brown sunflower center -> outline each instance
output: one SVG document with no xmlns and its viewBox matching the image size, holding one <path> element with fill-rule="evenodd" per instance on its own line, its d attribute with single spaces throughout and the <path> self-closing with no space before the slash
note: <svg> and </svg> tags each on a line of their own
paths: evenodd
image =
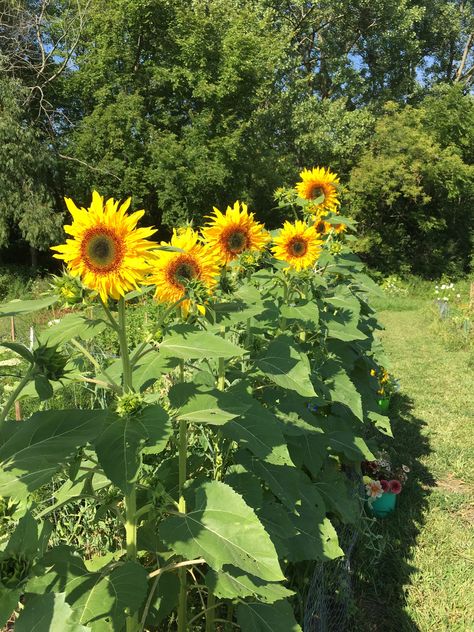
<svg viewBox="0 0 474 632">
<path fill-rule="evenodd" d="M 297 258 L 302 257 L 306 254 L 308 249 L 308 245 L 307 241 L 300 237 L 294 237 L 289 244 L 289 250 L 292 256 Z"/>
<path fill-rule="evenodd" d="M 326 196 L 326 192 L 323 187 L 317 184 L 312 187 L 310 194 L 310 199 L 316 199 L 322 196 L 323 198 L 323 203 Z"/>
<path fill-rule="evenodd" d="M 200 270 L 198 263 L 191 255 L 186 254 L 184 255 L 178 255 L 170 268 L 170 273 L 169 277 L 171 282 L 175 285 L 182 287 L 183 285 L 199 276 Z"/>
<path fill-rule="evenodd" d="M 87 266 L 96 273 L 107 273 L 117 268 L 123 260 L 123 244 L 119 239 L 117 235 L 107 228 L 99 227 L 88 230 L 82 239 L 81 250 L 81 254 Z"/>
<path fill-rule="evenodd" d="M 248 239 L 247 235 L 244 231 L 240 230 L 233 230 L 227 235 L 226 244 L 229 251 L 233 253 L 239 253 L 247 249 L 248 245 Z"/>
<path fill-rule="evenodd" d="M 325 223 L 322 219 L 315 224 L 315 228 L 316 232 L 323 234 L 326 232 L 326 228 Z"/>
</svg>

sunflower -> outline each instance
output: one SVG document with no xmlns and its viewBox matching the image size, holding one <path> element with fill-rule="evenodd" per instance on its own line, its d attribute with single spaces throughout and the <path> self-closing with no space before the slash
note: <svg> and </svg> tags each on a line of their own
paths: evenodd
<svg viewBox="0 0 474 632">
<path fill-rule="evenodd" d="M 279 236 L 275 239 L 272 251 L 275 257 L 280 260 L 286 261 L 289 265 L 297 270 L 301 270 L 309 267 L 313 265 L 319 256 L 321 249 L 322 242 L 314 226 L 310 226 L 302 221 L 298 220 L 293 224 L 286 221 L 280 232 Z"/>
<path fill-rule="evenodd" d="M 335 212 L 339 203 L 337 187 L 340 181 L 337 175 L 324 167 L 316 167 L 311 170 L 305 169 L 300 173 L 301 181 L 296 184 L 296 192 L 300 197 L 310 201 L 322 197 L 324 199 L 318 204 L 310 207 L 313 212 L 326 210 Z"/>
<path fill-rule="evenodd" d="M 110 197 L 105 203 L 103 198 L 94 190 L 90 209 L 78 208 L 71 199 L 65 198 L 66 205 L 73 218 L 72 225 L 64 225 L 65 232 L 73 237 L 62 244 L 51 248 L 59 253 L 53 256 L 65 261 L 72 276 L 79 276 L 85 286 L 98 292 L 103 301 L 110 297 L 117 299 L 129 291 L 138 287 L 148 269 L 147 255 L 156 244 L 146 239 L 156 232 L 153 228 L 136 228 L 137 221 L 144 215 L 143 209 L 126 216 L 131 199 L 128 199 L 122 204 Z"/>
<path fill-rule="evenodd" d="M 178 231 L 174 230 L 170 243 L 161 242 L 162 244 L 180 249 L 184 252 L 159 250 L 155 251 L 156 258 L 153 264 L 152 274 L 149 278 L 149 283 L 156 286 L 154 298 L 159 302 L 174 303 L 182 299 L 190 286 L 207 293 L 211 292 L 217 282 L 220 270 L 218 253 L 208 245 L 203 245 L 200 241 L 199 234 L 190 228 Z M 187 298 L 182 304 L 184 312 L 189 311 L 190 302 Z M 197 305 L 202 313 L 201 305 Z"/>
<path fill-rule="evenodd" d="M 204 240 L 219 252 L 223 263 L 229 263 L 244 251 L 260 251 L 271 238 L 262 224 L 255 221 L 253 212 L 249 214 L 247 204 L 236 201 L 233 207 L 227 207 L 225 215 L 214 206 L 214 216 L 209 217 L 212 221 L 202 229 Z"/>
<path fill-rule="evenodd" d="M 328 213 L 324 212 L 318 211 L 314 217 L 314 226 L 318 234 L 325 235 L 332 230 L 337 234 L 344 232 L 347 228 L 346 224 L 342 223 L 334 224 L 326 220 L 327 214 Z"/>
</svg>

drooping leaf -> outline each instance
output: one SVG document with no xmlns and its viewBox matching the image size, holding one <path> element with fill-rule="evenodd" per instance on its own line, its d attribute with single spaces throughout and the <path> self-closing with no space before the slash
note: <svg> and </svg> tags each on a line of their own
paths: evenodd
<svg viewBox="0 0 474 632">
<path fill-rule="evenodd" d="M 205 582 L 208 587 L 218 598 L 231 599 L 238 597 L 256 597 L 260 600 L 266 603 L 273 603 L 279 600 L 292 596 L 294 592 L 289 590 L 279 583 L 266 582 L 243 572 L 239 569 L 229 565 L 222 570 L 217 572 L 211 569 L 206 575 Z"/>
<path fill-rule="evenodd" d="M 361 505 L 358 496 L 358 488 L 356 484 L 350 483 L 344 472 L 338 469 L 334 463 L 328 463 L 318 477 L 315 483 L 317 489 L 323 498 L 328 509 L 336 513 L 341 520 L 346 523 L 356 523 L 361 513 Z"/>
<path fill-rule="evenodd" d="M 243 413 L 240 417 L 226 424 L 222 429 L 223 434 L 249 450 L 256 456 L 263 458 L 270 463 L 281 464 L 285 463 L 290 464 L 291 460 L 279 422 L 274 415 L 254 399 L 250 408 Z"/>
<path fill-rule="evenodd" d="M 247 411 L 252 402 L 243 401 L 229 393 L 203 387 L 198 387 L 191 383 L 175 384 L 169 391 L 169 398 L 171 406 L 176 410 L 176 419 L 191 422 L 204 423 L 214 425 L 221 425 L 241 415 Z"/>
<path fill-rule="evenodd" d="M 323 370 L 324 375 L 331 394 L 332 401 L 341 403 L 348 407 L 351 411 L 360 421 L 364 420 L 361 397 L 356 387 L 348 375 L 345 369 L 334 360 L 330 360 L 325 363 Z"/>
<path fill-rule="evenodd" d="M 280 335 L 271 342 L 266 350 L 257 360 L 256 365 L 266 376 L 280 387 L 293 390 L 305 397 L 311 397 L 316 396 L 310 377 L 310 366 L 307 356 L 295 347 L 293 339 L 285 335 Z"/>
<path fill-rule="evenodd" d="M 50 346 L 61 345 L 73 338 L 85 340 L 89 340 L 95 337 L 106 328 L 107 324 L 104 320 L 99 318 L 95 319 L 79 314 L 71 313 L 61 318 L 59 323 L 54 323 L 42 332 L 39 337 L 42 343 Z"/>
<path fill-rule="evenodd" d="M 28 581 L 26 593 L 51 593 L 57 590 L 65 593 L 66 600 L 74 612 L 75 620 L 84 625 L 89 626 L 92 632 L 110 632 L 110 630 L 122 630 L 125 619 L 125 609 L 129 608 L 131 612 L 136 612 L 144 601 L 147 591 L 147 574 L 145 569 L 136 562 L 128 561 L 105 572 L 89 572 L 78 554 L 71 547 L 59 546 L 48 552 L 41 562 L 47 572 Z"/>
<path fill-rule="evenodd" d="M 279 581 L 284 579 L 275 549 L 268 535 L 254 512 L 232 488 L 225 484 L 217 481 L 203 482 L 196 488 L 193 502 L 188 502 L 189 510 L 186 514 L 167 518 L 160 527 L 160 534 L 165 543 L 177 553 L 190 559 L 202 556 L 214 570 L 219 570 L 226 564 L 231 564 L 245 571 L 268 581 Z"/>
<path fill-rule="evenodd" d="M 31 351 L 24 345 L 20 343 L 14 342 L 1 342 L 0 345 L 4 347 L 9 349 L 22 357 L 32 365 L 34 361 L 34 357 Z"/>
<path fill-rule="evenodd" d="M 57 301 L 57 296 L 48 296 L 40 299 L 28 300 L 13 300 L 0 306 L 0 317 L 8 317 L 31 313 L 37 311 L 47 308 Z"/>
<path fill-rule="evenodd" d="M 74 612 L 70 605 L 66 602 L 64 592 L 48 593 L 41 595 L 32 595 L 27 597 L 24 608 L 15 624 L 15 632 L 90 632 L 91 628 L 82 625 L 74 621 Z"/>
<path fill-rule="evenodd" d="M 333 526 L 325 514 L 324 504 L 316 505 L 310 505 L 305 502 L 295 508 L 289 517 L 294 529 L 293 534 L 289 536 L 285 543 L 288 549 L 288 559 L 294 562 L 309 560 L 330 560 L 342 556 L 343 552 L 339 545 L 337 534 Z"/>
<path fill-rule="evenodd" d="M 301 628 L 296 620 L 290 603 L 286 600 L 282 600 L 272 604 L 267 604 L 255 601 L 240 603 L 237 609 L 237 620 L 241 628 L 242 632 L 302 632 Z"/>
<path fill-rule="evenodd" d="M 159 625 L 175 608 L 178 602 L 179 586 L 179 579 L 176 573 L 165 573 L 160 578 L 156 587 L 153 604 L 148 615 L 147 620 L 148 625 L 154 626 L 159 630 Z"/>
<path fill-rule="evenodd" d="M 305 301 L 300 303 L 292 305 L 284 304 L 281 308 L 281 316 L 288 320 L 297 320 L 310 326 L 313 328 L 319 328 L 319 311 L 317 305 L 314 301 Z"/>
<path fill-rule="evenodd" d="M 189 333 L 177 334 L 165 338 L 160 344 L 160 352 L 165 355 L 186 360 L 192 359 L 209 358 L 228 358 L 241 356 L 245 353 L 244 349 L 219 336 L 203 331 L 194 331 Z"/>
<path fill-rule="evenodd" d="M 123 491 L 127 492 L 131 483 L 135 481 L 138 474 L 141 462 L 141 453 L 145 449 L 150 453 L 158 454 L 165 448 L 172 430 L 168 415 L 159 405 L 151 405 L 143 409 L 140 413 L 127 417 L 122 418 L 115 414 L 110 413 L 104 423 L 103 429 L 95 441 L 95 447 L 99 461 L 109 479 Z"/>
<path fill-rule="evenodd" d="M 9 496 L 20 498 L 48 482 L 51 478 L 74 453 L 80 447 L 93 440 L 100 431 L 107 414 L 104 410 L 55 410 L 36 413 L 29 419 L 20 423 L 7 421 L 6 425 L 14 424 L 20 426 L 0 448 L 0 496 Z"/>
</svg>

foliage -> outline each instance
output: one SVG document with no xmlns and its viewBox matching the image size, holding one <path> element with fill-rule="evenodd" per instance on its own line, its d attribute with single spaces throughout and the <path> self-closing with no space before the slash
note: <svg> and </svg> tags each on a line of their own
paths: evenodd
<svg viewBox="0 0 474 632">
<path fill-rule="evenodd" d="M 73 630 L 118 630 L 159 629 L 165 621 L 181 630 L 198 629 L 205 617 L 207 630 L 213 630 L 218 620 L 236 621 L 243 631 L 257 629 L 262 618 L 276 629 L 300 631 L 301 616 L 293 596 L 305 584 L 304 561 L 329 560 L 341 555 L 335 525 L 358 521 L 361 500 L 354 496 L 345 471 L 374 458 L 366 435 L 390 434 L 389 421 L 378 409 L 378 380 L 370 373 L 377 369 L 378 347 L 373 337 L 378 323 L 366 299 L 376 287 L 350 249 L 350 237 L 330 230 L 317 266 L 298 271 L 262 252 L 257 265 L 244 254 L 227 266 L 218 290 L 206 303 L 205 312 L 188 306 L 183 314 L 174 309 L 136 309 L 146 299 L 141 290 L 98 307 L 91 295 L 39 333 L 34 349 L 3 343 L 21 358 L 22 377 L 3 408 L 3 420 L 16 397 L 34 387 L 46 405 L 19 424 L 6 419 L 0 427 L 0 494 L 17 505 L 15 528 L 0 558 L 3 624 L 21 595 L 25 605 L 15 625 L 26 630 L 32 617 L 69 626 Z M 68 547 L 55 536 L 48 548 L 52 522 L 68 507 L 81 503 L 108 531 L 104 542 L 92 547 L 71 536 Z M 69 384 L 90 383 L 105 394 L 92 407 L 61 409 L 47 407 L 53 395 Z M 0 316 L 34 313 L 59 300 L 53 295 L 34 300 L 9 302 L 0 308 Z M 103 336 L 121 354 L 116 358 L 96 352 Z M 195 595 L 208 593 L 205 609 Z M 327 215 L 327 220 L 340 222 L 344 218 Z"/>
<path fill-rule="evenodd" d="M 416 108 L 408 106 L 402 109 L 392 103 L 386 106 L 384 116 L 378 121 L 369 149 L 362 154 L 360 162 L 351 172 L 350 185 L 350 204 L 352 214 L 358 221 L 363 236 L 356 249 L 365 255 L 371 264 L 384 271 L 411 272 L 433 277 L 441 269 L 452 274 L 461 274 L 467 270 L 473 246 L 472 237 L 474 228 L 471 210 L 474 199 L 474 166 L 465 161 L 459 148 L 451 143 L 451 131 L 440 122 L 435 132 L 433 118 L 440 119 L 430 111 L 434 103 L 437 109 L 453 104 L 453 94 L 457 95 L 458 116 L 463 116 L 466 109 L 471 117 L 474 110 L 472 99 L 454 91 L 440 94 L 437 101 L 432 96 Z M 467 133 L 461 137 L 467 153 L 472 142 Z M 430 257 L 424 256 L 428 248 Z"/>
</svg>

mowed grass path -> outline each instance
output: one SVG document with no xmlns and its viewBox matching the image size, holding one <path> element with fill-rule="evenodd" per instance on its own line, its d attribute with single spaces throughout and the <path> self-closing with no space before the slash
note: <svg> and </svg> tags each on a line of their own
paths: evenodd
<svg viewBox="0 0 474 632">
<path fill-rule="evenodd" d="M 411 479 L 400 497 L 396 513 L 389 519 L 377 523 L 374 533 L 384 538 L 385 546 L 381 557 L 356 583 L 356 592 L 364 616 L 356 629 L 377 631 L 466 632 L 474 630 L 474 370 L 467 351 L 449 351 L 437 338 L 426 301 L 400 300 L 391 309 L 379 312 L 379 318 L 385 328 L 381 335 L 390 364 L 388 368 L 401 381 L 401 392 L 394 399 L 391 414 L 397 451 L 404 461 L 411 461 L 412 468 Z"/>
</svg>

